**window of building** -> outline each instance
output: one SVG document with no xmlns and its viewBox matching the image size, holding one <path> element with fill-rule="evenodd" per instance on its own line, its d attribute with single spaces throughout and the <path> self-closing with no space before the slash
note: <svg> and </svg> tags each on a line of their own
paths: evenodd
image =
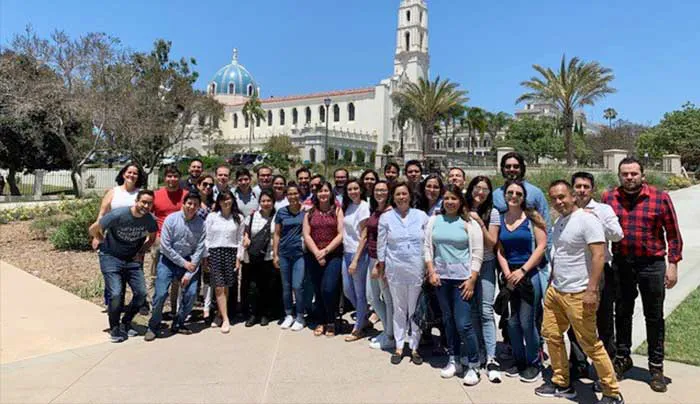
<svg viewBox="0 0 700 404">
<path fill-rule="evenodd" d="M 298 112 L 296 108 L 293 108 L 292 111 L 292 124 L 294 125 L 298 124 Z"/>
<path fill-rule="evenodd" d="M 339 104 L 334 104 L 333 109 L 333 118 L 334 122 L 339 122 L 340 118 L 340 109 L 338 105 Z"/>
<path fill-rule="evenodd" d="M 348 104 L 348 121 L 354 121 L 355 119 L 355 109 L 354 102 L 353 104 L 352 102 Z"/>
<path fill-rule="evenodd" d="M 234 94 L 235 87 L 234 83 L 229 83 L 228 89 L 228 93 L 230 94 Z"/>
<path fill-rule="evenodd" d="M 259 117 L 255 117 L 256 125 L 256 127 L 260 127 L 260 125 L 261 119 Z"/>
<path fill-rule="evenodd" d="M 310 162 L 315 163 L 316 161 L 316 150 L 313 148 L 312 147 L 309 151 L 309 158 Z"/>
<path fill-rule="evenodd" d="M 406 13 L 406 18 L 407 22 L 410 22 L 411 20 L 411 14 L 410 10 L 407 10 Z"/>
<path fill-rule="evenodd" d="M 456 143 L 456 148 L 461 148 L 462 146 L 462 142 L 461 140 L 457 140 Z"/>
<path fill-rule="evenodd" d="M 419 45 L 421 49 L 423 48 L 424 36 L 424 35 L 422 32 L 420 35 L 420 40 Z"/>
<path fill-rule="evenodd" d="M 209 91 L 211 95 L 214 95 L 216 91 L 216 84 L 211 82 Z"/>
<path fill-rule="evenodd" d="M 272 126 L 273 122 L 273 116 L 272 111 L 268 111 L 267 116 L 267 120 L 268 126 Z"/>
<path fill-rule="evenodd" d="M 305 112 L 305 123 L 311 123 L 311 109 L 310 107 L 306 107 Z"/>
<path fill-rule="evenodd" d="M 411 33 L 407 32 L 404 34 L 405 42 L 405 50 L 408 51 L 410 50 L 410 34 Z"/>
<path fill-rule="evenodd" d="M 281 126 L 285 125 L 285 111 L 282 109 L 280 109 L 279 114 L 279 123 Z"/>
<path fill-rule="evenodd" d="M 253 95 L 254 91 L 253 85 L 252 84 L 248 84 L 247 89 L 247 94 L 250 98 Z"/>
<path fill-rule="evenodd" d="M 323 106 L 319 106 L 319 118 L 321 123 L 324 123 L 325 121 L 325 106 L 321 105 Z"/>
<path fill-rule="evenodd" d="M 238 117 L 237 113 L 233 113 L 232 119 L 233 121 L 233 127 L 235 130 L 238 126 Z"/>
<path fill-rule="evenodd" d="M 423 20 L 423 12 L 421 11 L 419 15 L 419 22 L 421 22 L 422 24 Z"/>
</svg>

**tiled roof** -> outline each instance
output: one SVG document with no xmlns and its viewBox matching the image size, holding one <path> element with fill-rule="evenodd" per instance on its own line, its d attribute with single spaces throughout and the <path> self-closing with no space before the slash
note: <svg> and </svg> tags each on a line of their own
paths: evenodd
<svg viewBox="0 0 700 404">
<path fill-rule="evenodd" d="M 262 104 L 309 99 L 324 98 L 329 97 L 329 98 L 348 95 L 363 94 L 374 92 L 375 87 L 367 87 L 365 88 L 353 89 L 314 93 L 301 95 L 297 95 L 278 97 L 271 97 L 260 100 Z M 243 103 L 233 104 L 236 105 L 241 105 L 245 103 Z"/>
</svg>

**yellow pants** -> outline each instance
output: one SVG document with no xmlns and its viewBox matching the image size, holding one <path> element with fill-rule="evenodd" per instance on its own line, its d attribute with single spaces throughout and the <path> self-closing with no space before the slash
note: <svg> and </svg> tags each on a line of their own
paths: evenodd
<svg viewBox="0 0 700 404">
<path fill-rule="evenodd" d="M 596 317 L 596 310 L 583 310 L 583 298 L 584 292 L 574 293 L 563 293 L 550 286 L 545 295 L 542 333 L 547 345 L 553 372 L 552 383 L 565 387 L 570 385 L 569 365 L 564 340 L 564 333 L 572 326 L 577 340 L 585 353 L 591 359 L 599 377 L 604 394 L 610 396 L 616 396 L 620 393 L 612 362 L 597 334 Z"/>
</svg>

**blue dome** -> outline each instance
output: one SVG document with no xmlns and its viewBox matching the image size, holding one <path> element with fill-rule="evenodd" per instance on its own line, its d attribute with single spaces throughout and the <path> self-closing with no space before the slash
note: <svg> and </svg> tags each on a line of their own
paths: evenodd
<svg viewBox="0 0 700 404">
<path fill-rule="evenodd" d="M 209 84 L 209 93 L 213 92 L 218 95 L 232 95 L 249 96 L 258 92 L 258 86 L 250 72 L 242 65 L 238 63 L 238 52 L 235 48 L 233 54 L 233 59 L 231 63 L 219 69 Z M 211 90 L 215 85 L 214 91 Z"/>
</svg>

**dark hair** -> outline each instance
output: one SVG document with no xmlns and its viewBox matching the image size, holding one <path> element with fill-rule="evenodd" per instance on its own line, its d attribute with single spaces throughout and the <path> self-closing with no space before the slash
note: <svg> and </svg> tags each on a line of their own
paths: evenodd
<svg viewBox="0 0 700 404">
<path fill-rule="evenodd" d="M 342 167 L 340 168 L 335 169 L 333 173 L 334 176 L 334 178 L 338 171 L 344 171 L 347 178 L 349 175 L 349 171 L 345 168 Z"/>
<path fill-rule="evenodd" d="M 232 199 L 231 213 L 232 213 L 234 221 L 238 224 L 242 223 L 241 222 L 241 213 L 238 206 L 236 197 L 231 188 L 227 187 L 218 193 L 212 211 L 216 212 L 220 211 L 220 206 L 223 201 L 229 197 Z"/>
<path fill-rule="evenodd" d="M 386 164 L 385 165 L 383 169 L 384 172 L 386 173 L 387 170 L 392 167 L 396 169 L 397 175 L 400 173 L 400 166 L 395 162 L 391 161 Z"/>
<path fill-rule="evenodd" d="M 375 212 L 378 207 L 378 203 L 375 197 L 373 192 L 371 196 L 370 194 L 370 202 L 369 200 L 370 208 L 370 212 Z M 388 198 L 390 197 L 390 193 L 392 189 L 392 188 L 389 183 L 385 180 L 378 180 L 375 184 L 375 189 L 377 185 L 382 184 L 386 185 L 388 191 L 387 196 L 387 202 L 385 202 L 385 206 L 388 205 Z"/>
<path fill-rule="evenodd" d="M 237 180 L 242 176 L 248 176 L 249 178 L 251 177 L 251 173 L 250 172 L 247 168 L 243 167 L 240 168 L 235 171 L 235 179 Z"/>
<path fill-rule="evenodd" d="M 177 166 L 173 165 L 167 165 L 164 170 L 164 176 L 163 178 L 167 177 L 170 174 L 176 174 L 179 178 L 181 175 L 181 173 Z"/>
<path fill-rule="evenodd" d="M 273 171 L 272 168 L 266 165 L 261 165 L 257 167 L 255 173 L 256 171 L 256 175 L 259 175 L 259 171 L 262 169 L 266 169 L 270 170 L 271 174 L 272 174 Z"/>
<path fill-rule="evenodd" d="M 203 160 L 202 160 L 199 158 L 193 158 L 192 160 L 191 158 L 189 165 L 190 165 L 194 162 L 198 162 L 203 165 L 204 165 Z"/>
<path fill-rule="evenodd" d="M 525 177 L 526 171 L 526 166 L 525 161 L 523 157 L 520 153 L 514 152 L 508 152 L 502 156 L 500 163 L 500 169 L 502 174 L 504 178 L 506 177 L 505 170 L 505 164 L 507 160 L 511 158 L 515 158 L 518 162 L 520 167 L 520 173 L 519 178 L 521 179 Z"/>
<path fill-rule="evenodd" d="M 258 202 L 260 205 L 260 202 L 263 196 L 267 196 L 268 197 L 272 200 L 273 204 L 272 205 L 272 209 L 270 215 L 271 217 L 274 216 L 276 211 L 274 205 L 275 200 L 273 191 L 268 188 L 264 188 L 266 189 L 262 189 L 258 198 Z"/>
<path fill-rule="evenodd" d="M 202 184 L 207 178 L 211 179 L 214 184 L 216 184 L 216 179 L 210 174 L 202 174 L 197 180 L 196 185 L 198 186 Z M 212 192 L 207 196 L 207 200 L 203 202 L 208 206 L 212 206 L 214 201 L 213 198 L 213 192 Z"/>
<path fill-rule="evenodd" d="M 452 167 L 448 169 L 448 174 L 449 176 L 449 172 L 453 170 L 459 170 L 461 173 L 464 179 L 466 179 L 466 175 L 464 170 L 462 168 L 458 167 Z"/>
<path fill-rule="evenodd" d="M 379 181 L 379 176 L 377 172 L 375 170 L 371 169 L 367 169 L 363 171 L 360 177 L 361 186 L 364 187 L 365 177 L 370 174 L 374 175 L 375 179 L 375 184 L 378 179 Z"/>
<path fill-rule="evenodd" d="M 566 186 L 566 187 L 571 194 L 573 194 L 573 188 L 571 184 L 567 181 L 563 179 L 558 179 L 551 182 L 548 189 L 550 189 L 556 186 L 562 185 Z"/>
<path fill-rule="evenodd" d="M 390 194 L 389 198 L 390 204 L 392 207 L 396 208 L 396 205 L 394 199 L 394 194 L 398 188 L 402 187 L 406 187 L 408 191 L 409 195 L 409 209 L 413 204 L 414 194 L 411 190 L 411 188 L 407 182 L 405 181 L 398 181 L 390 190 Z"/>
<path fill-rule="evenodd" d="M 345 187 L 343 190 L 342 209 L 344 214 L 351 203 L 353 203 L 348 193 L 348 186 L 352 183 L 357 183 L 360 189 L 360 198 L 362 202 L 366 197 L 364 186 L 358 179 L 354 178 L 350 178 L 347 182 Z"/>
<path fill-rule="evenodd" d="M 443 196 L 445 192 L 449 192 L 453 194 L 458 198 L 460 205 L 457 211 L 456 215 L 468 218 L 469 217 L 464 215 L 464 209 L 467 205 L 463 195 L 462 190 L 460 187 L 453 184 L 448 184 L 444 191 Z M 443 202 L 443 204 L 440 210 L 440 214 L 445 215 L 446 211 Z"/>
<path fill-rule="evenodd" d="M 298 169 L 297 169 L 295 173 L 296 177 L 298 177 L 300 173 L 305 172 L 309 174 L 309 176 L 311 176 L 311 172 L 309 168 L 303 166 Z"/>
<path fill-rule="evenodd" d="M 622 165 L 633 164 L 638 164 L 640 168 L 640 173 L 643 174 L 644 172 L 644 167 L 639 159 L 638 159 L 634 157 L 626 157 L 622 159 L 618 165 L 618 174 Z"/>
<path fill-rule="evenodd" d="M 140 189 L 136 196 L 136 201 L 139 201 L 143 195 L 147 195 L 152 197 L 153 199 L 154 197 L 154 193 L 152 190 L 146 189 Z"/>
<path fill-rule="evenodd" d="M 287 185 L 287 181 L 285 177 L 281 175 L 277 174 L 279 175 L 273 175 L 271 183 L 274 183 L 275 180 L 279 178 L 281 178 L 282 179 L 285 186 Z"/>
<path fill-rule="evenodd" d="M 488 227 L 490 220 L 490 214 L 493 207 L 493 187 L 490 179 L 486 176 L 481 175 L 473 178 L 467 186 L 466 195 L 465 199 L 468 209 L 473 210 L 474 203 L 473 190 L 479 182 L 485 182 L 487 185 L 490 192 L 483 203 L 477 207 L 476 211 L 479 216 L 487 227 Z"/>
<path fill-rule="evenodd" d="M 430 173 L 420 184 L 420 201 L 419 205 L 420 209 L 427 213 L 431 206 L 426 195 L 425 189 L 428 181 L 433 179 L 437 180 L 438 184 L 440 188 L 440 193 L 438 197 L 439 198 L 443 195 L 445 188 L 444 184 L 440 175 L 435 173 Z"/>
<path fill-rule="evenodd" d="M 127 163 L 118 173 L 115 179 L 115 181 L 119 186 L 123 185 L 125 181 L 123 177 L 124 173 L 126 172 L 129 167 L 135 167 L 138 172 L 138 177 L 136 181 L 135 188 L 141 188 L 145 186 L 147 181 L 146 180 L 146 176 L 145 172 L 141 166 L 136 163 Z"/>
<path fill-rule="evenodd" d="M 296 191 L 299 191 L 299 185 L 294 181 L 289 181 L 288 183 L 287 181 L 286 187 L 287 193 L 290 188 L 294 188 L 298 190 Z"/>
<path fill-rule="evenodd" d="M 546 231 L 546 224 L 543 217 L 539 214 L 536 210 L 528 208 L 526 204 L 527 195 L 527 191 L 525 187 L 524 182 L 520 179 L 515 180 L 507 180 L 503 186 L 504 194 L 504 199 L 508 188 L 512 185 L 516 185 L 520 187 L 523 192 L 523 196 L 521 200 L 520 207 L 525 213 L 526 215 L 534 225 Z"/>
<path fill-rule="evenodd" d="M 198 204 L 202 202 L 201 194 L 197 191 L 193 190 L 190 190 L 186 195 L 184 198 L 183 203 L 191 199 L 197 200 Z"/>
<path fill-rule="evenodd" d="M 407 171 L 409 166 L 411 166 L 413 165 L 418 167 L 422 175 L 423 171 L 423 168 L 421 163 L 420 162 L 420 161 L 413 159 L 415 160 L 409 160 L 409 161 L 405 163 L 404 170 L 404 176 Z"/>
<path fill-rule="evenodd" d="M 310 182 L 317 178 L 318 178 L 322 181 L 320 182 L 326 182 L 325 177 L 323 175 L 319 174 L 315 174 L 310 178 Z"/>
<path fill-rule="evenodd" d="M 589 181 L 591 185 L 591 188 L 595 188 L 595 180 L 594 175 L 588 172 L 580 171 L 575 173 L 574 173 L 571 178 L 571 182 L 572 186 L 575 183 L 576 179 L 584 179 Z"/>
<path fill-rule="evenodd" d="M 330 192 L 329 199 L 329 203 L 331 206 L 335 206 L 334 196 L 333 191 L 333 187 L 330 182 L 324 180 L 318 185 L 317 193 L 312 197 L 313 206 L 312 211 L 317 209 L 320 210 L 320 201 L 317 194 L 323 187 L 327 187 Z"/>
</svg>

